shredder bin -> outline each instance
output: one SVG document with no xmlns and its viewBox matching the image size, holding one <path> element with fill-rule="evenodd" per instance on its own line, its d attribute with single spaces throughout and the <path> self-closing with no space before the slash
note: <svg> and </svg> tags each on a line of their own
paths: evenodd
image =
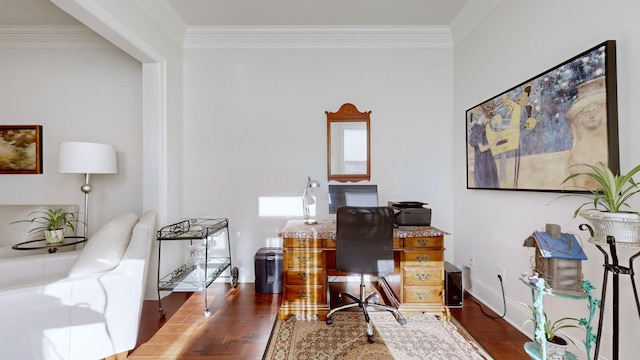
<svg viewBox="0 0 640 360">
<path fill-rule="evenodd" d="M 276 248 L 269 247 L 265 248 L 260 248 L 255 255 L 255 293 L 281 293 L 283 284 L 282 280 L 283 272 L 283 252 L 282 248 Z"/>
</svg>

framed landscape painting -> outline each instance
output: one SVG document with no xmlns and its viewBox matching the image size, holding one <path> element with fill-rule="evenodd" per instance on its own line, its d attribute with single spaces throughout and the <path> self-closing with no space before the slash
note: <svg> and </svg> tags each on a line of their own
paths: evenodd
<svg viewBox="0 0 640 360">
<path fill-rule="evenodd" d="M 492 189 L 582 192 L 593 188 L 589 183 L 561 183 L 573 172 L 581 172 L 580 164 L 595 164 L 602 162 L 608 165 L 615 174 L 619 171 L 615 41 L 608 40 L 510 89 L 471 108 L 466 111 L 467 189 Z"/>
<path fill-rule="evenodd" d="M 10 126 L 2 125 L 0 128 L 0 174 L 42 174 L 42 126 L 36 125 L 22 125 Z"/>
</svg>

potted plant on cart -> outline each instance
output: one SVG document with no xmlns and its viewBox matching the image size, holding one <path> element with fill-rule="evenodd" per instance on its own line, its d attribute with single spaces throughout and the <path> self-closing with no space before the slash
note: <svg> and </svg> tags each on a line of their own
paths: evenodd
<svg viewBox="0 0 640 360">
<path fill-rule="evenodd" d="M 564 360 L 566 357 L 566 353 L 569 341 L 575 346 L 575 342 L 570 338 L 565 338 L 559 335 L 560 330 L 568 328 L 580 328 L 580 320 L 572 317 L 564 317 L 552 322 L 551 321 L 545 312 L 543 316 L 544 320 L 543 326 L 545 345 L 546 359 L 553 360 Z M 524 324 L 531 322 L 538 328 L 537 320 L 535 317 L 527 320 Z M 533 306 L 526 304 L 534 314 L 537 314 L 536 310 Z M 542 340 L 537 338 L 535 339 L 540 341 Z"/>
<path fill-rule="evenodd" d="M 596 242 L 606 243 L 607 234 L 614 236 L 617 242 L 640 243 L 640 215 L 634 211 L 625 211 L 625 209 L 631 209 L 627 201 L 640 192 L 640 186 L 633 178 L 640 170 L 640 164 L 625 174 L 614 174 L 606 164 L 600 161 L 597 165 L 585 164 L 572 165 L 588 168 L 587 170 L 569 175 L 561 184 L 566 184 L 576 177 L 587 177 L 595 181 L 597 185 L 594 189 L 584 189 L 590 193 L 577 195 L 590 199 L 575 210 L 573 217 L 579 215 L 588 220 L 593 225 L 593 237 Z"/>
<path fill-rule="evenodd" d="M 34 211 L 29 214 L 30 219 L 20 220 L 11 223 L 27 222 L 37 225 L 29 230 L 29 234 L 35 233 L 43 231 L 47 244 L 58 244 L 63 242 L 64 236 L 65 228 L 71 229 L 71 231 L 75 231 L 75 224 L 83 222 L 77 219 L 74 213 L 66 212 L 61 209 L 48 209 L 45 211 Z"/>
</svg>

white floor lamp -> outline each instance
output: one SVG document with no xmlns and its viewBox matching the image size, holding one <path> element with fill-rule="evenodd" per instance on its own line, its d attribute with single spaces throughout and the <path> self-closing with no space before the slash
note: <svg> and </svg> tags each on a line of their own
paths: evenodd
<svg viewBox="0 0 640 360">
<path fill-rule="evenodd" d="M 90 174 L 110 174 L 117 173 L 117 160 L 115 147 L 112 145 L 98 143 L 80 142 L 59 142 L 58 173 L 70 173 L 85 174 L 85 182 L 80 189 L 85 194 L 84 215 L 84 236 L 88 238 L 88 215 L 89 211 L 88 196 L 91 190 L 90 179 Z"/>
</svg>

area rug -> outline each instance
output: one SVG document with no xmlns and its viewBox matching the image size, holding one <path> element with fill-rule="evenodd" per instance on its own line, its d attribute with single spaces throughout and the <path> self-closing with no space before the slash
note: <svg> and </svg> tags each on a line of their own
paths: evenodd
<svg viewBox="0 0 640 360">
<path fill-rule="evenodd" d="M 465 331 L 460 331 L 453 323 L 441 320 L 435 316 L 423 314 L 407 316 L 407 325 L 401 326 L 389 312 L 371 312 L 370 315 L 374 328 L 375 343 L 368 343 L 364 316 L 358 312 L 340 312 L 333 315 L 333 325 L 328 325 L 323 321 L 297 321 L 293 318 L 275 323 L 271 338 L 262 360 L 299 360 L 303 359 L 326 360 L 333 359 L 356 360 L 379 360 L 388 359 L 405 360 L 412 359 L 481 360 L 492 359 L 483 349 L 469 338 Z"/>
</svg>

